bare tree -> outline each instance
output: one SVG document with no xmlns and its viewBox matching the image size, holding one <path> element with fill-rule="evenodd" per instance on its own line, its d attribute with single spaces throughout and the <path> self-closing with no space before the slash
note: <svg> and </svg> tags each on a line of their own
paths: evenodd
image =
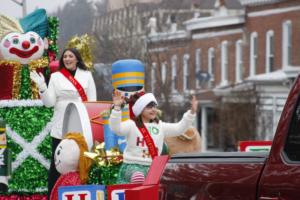
<svg viewBox="0 0 300 200">
<path fill-rule="evenodd" d="M 64 7 L 57 10 L 58 11 L 52 14 L 56 16 L 59 18 L 59 36 L 58 43 L 60 50 L 64 48 L 64 47 L 71 37 L 72 37 L 76 35 L 90 34 L 92 27 L 95 10 L 90 2 L 86 0 L 73 0 L 67 3 L 66 3 Z"/>
<path fill-rule="evenodd" d="M 215 123 L 215 127 L 213 133 L 215 137 L 219 137 L 219 143 L 220 147 L 226 151 L 236 150 L 237 145 L 239 141 L 246 140 L 254 140 L 256 136 L 256 128 L 258 116 L 260 115 L 260 111 L 257 105 L 260 100 L 259 96 L 254 87 L 253 89 L 240 91 L 232 91 L 230 95 L 225 97 L 220 97 L 217 101 L 216 111 L 217 109 L 216 115 L 217 123 Z"/>
<path fill-rule="evenodd" d="M 163 112 L 162 118 L 166 121 L 177 121 L 180 116 L 184 113 L 189 106 L 189 97 L 182 98 L 184 102 L 176 103 L 174 96 L 184 96 L 183 92 L 177 92 L 181 89 L 178 87 L 182 84 L 182 80 L 179 76 L 183 77 L 183 67 L 181 66 L 178 58 L 176 62 L 176 75 L 174 78 L 172 75 L 172 65 L 171 60 L 172 56 L 177 54 L 176 50 L 174 50 L 178 44 L 178 42 L 174 40 L 168 41 L 168 44 L 165 45 L 175 47 L 173 48 L 163 49 L 161 44 L 156 42 L 152 42 L 150 37 L 148 38 L 147 47 L 147 51 L 145 55 L 145 60 L 147 64 L 147 70 L 146 83 L 148 83 L 146 87 L 147 91 L 148 90 L 152 89 L 161 104 L 160 103 L 160 107 Z M 151 82 L 153 77 L 151 77 L 152 63 L 155 63 L 155 83 L 154 88 L 151 88 Z M 186 46 L 186 53 L 190 51 Z"/>
<path fill-rule="evenodd" d="M 143 33 L 137 31 L 138 29 L 138 20 L 137 16 L 130 16 L 130 6 L 126 10 L 126 16 L 123 16 L 122 19 L 110 18 L 112 24 L 105 24 L 102 29 L 96 29 L 93 34 L 96 40 L 96 44 L 97 48 L 95 56 L 97 62 L 106 63 L 111 63 L 119 59 L 132 58 L 141 59 L 143 62 L 144 58 L 145 44 L 144 42 Z"/>
</svg>

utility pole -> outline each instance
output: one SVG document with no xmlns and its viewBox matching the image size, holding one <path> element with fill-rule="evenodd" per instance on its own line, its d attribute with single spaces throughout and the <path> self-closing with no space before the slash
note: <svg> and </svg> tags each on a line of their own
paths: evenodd
<svg viewBox="0 0 300 200">
<path fill-rule="evenodd" d="M 10 0 L 21 6 L 22 8 L 22 13 L 24 18 L 27 14 L 27 2 L 26 1 L 28 0 L 23 0 L 20 2 L 16 0 Z"/>
</svg>

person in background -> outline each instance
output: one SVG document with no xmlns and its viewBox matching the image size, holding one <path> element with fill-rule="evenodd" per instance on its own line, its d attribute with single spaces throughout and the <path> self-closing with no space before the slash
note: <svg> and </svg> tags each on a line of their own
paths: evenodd
<svg viewBox="0 0 300 200">
<path fill-rule="evenodd" d="M 124 104 L 125 98 L 121 96 L 120 92 L 115 91 L 113 97 L 113 103 L 114 105 L 109 120 L 110 128 L 117 134 L 126 137 L 127 144 L 123 154 L 123 163 L 118 174 L 117 183 L 134 183 L 143 182 L 154 157 L 161 154 L 163 146 L 164 138 L 167 137 L 179 136 L 190 127 L 195 119 L 198 103 L 195 96 L 192 97 L 191 104 L 191 109 L 186 112 L 178 123 L 166 123 L 158 119 L 157 114 L 157 101 L 152 93 L 137 93 L 131 96 L 129 102 L 129 106 L 135 116 L 134 120 L 130 119 L 122 122 L 121 109 L 121 105 Z"/>
<path fill-rule="evenodd" d="M 66 48 L 63 52 L 61 57 L 59 61 L 59 71 L 52 73 L 47 87 L 44 76 L 42 74 L 35 71 L 30 71 L 30 78 L 35 82 L 39 89 L 39 92 L 41 99 L 46 107 L 54 107 L 54 112 L 52 120 L 53 124 L 50 134 L 52 139 L 52 152 L 51 163 L 49 172 L 48 177 L 48 196 L 50 196 L 53 187 L 56 181 L 60 175 L 55 168 L 54 157 L 55 150 L 57 146 L 60 142 L 63 136 L 62 130 L 63 122 L 63 117 L 66 107 L 70 102 L 91 101 L 96 101 L 96 89 L 94 81 L 91 72 L 87 70 L 87 68 L 83 61 L 81 56 L 77 49 L 73 48 Z"/>
</svg>

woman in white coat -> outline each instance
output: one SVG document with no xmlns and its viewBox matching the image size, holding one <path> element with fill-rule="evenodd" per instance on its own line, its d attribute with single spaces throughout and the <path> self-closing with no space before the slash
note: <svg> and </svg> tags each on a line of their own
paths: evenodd
<svg viewBox="0 0 300 200">
<path fill-rule="evenodd" d="M 39 93 L 41 98 L 43 102 L 46 107 L 54 107 L 54 114 L 52 119 L 53 125 L 52 129 L 50 134 L 52 138 L 52 153 L 51 164 L 49 172 L 48 181 L 48 194 L 50 194 L 53 187 L 60 174 L 56 171 L 55 167 L 54 158 L 54 153 L 57 146 L 61 140 L 63 135 L 62 130 L 63 115 L 65 111 L 66 106 L 71 102 L 92 101 L 96 101 L 96 90 L 94 81 L 91 72 L 87 70 L 87 68 L 82 59 L 80 53 L 75 48 L 69 48 L 64 50 L 61 57 L 59 62 L 60 66 L 60 70 L 52 74 L 47 88 L 44 77 L 41 73 L 34 72 L 33 70 L 30 74 L 31 79 L 36 83 L 39 89 Z"/>
</svg>

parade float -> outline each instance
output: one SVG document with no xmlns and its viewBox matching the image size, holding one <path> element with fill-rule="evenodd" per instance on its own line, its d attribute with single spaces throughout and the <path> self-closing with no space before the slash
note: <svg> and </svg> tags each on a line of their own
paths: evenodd
<svg viewBox="0 0 300 200">
<path fill-rule="evenodd" d="M 45 107 L 39 98 L 38 89 L 29 77 L 29 71 L 35 70 L 43 73 L 47 80 L 58 67 L 58 62 L 56 58 L 58 51 L 56 42 L 58 31 L 58 19 L 54 17 L 48 17 L 44 9 L 39 9 L 20 20 L 13 19 L 7 16 L 1 16 L 0 25 L 0 78 L 2 82 L 0 88 L 0 116 L 3 120 L 3 126 L 0 130 L 2 134 L 7 136 L 7 146 L 6 139 L 0 139 L 0 152 L 6 158 L 5 165 L 1 165 L 1 169 L 6 169 L 4 175 L 0 173 L 0 182 L 6 186 L 7 190 L 1 190 L 0 199 L 46 199 L 48 170 L 50 165 L 51 147 L 49 133 L 52 125 L 51 120 L 54 109 Z M 56 190 L 58 194 L 57 199 L 71 199 L 77 195 L 81 199 L 125 199 L 134 199 L 158 199 L 159 179 L 169 156 L 164 156 L 155 158 L 145 181 L 140 183 L 116 185 L 116 179 L 122 159 L 122 153 L 126 145 L 124 137 L 117 136 L 109 129 L 108 120 L 112 106 L 111 102 L 99 101 L 96 102 L 72 103 L 68 105 L 64 114 L 63 127 L 63 134 L 76 133 L 82 134 L 86 141 L 88 150 L 83 154 L 93 162 L 89 170 L 87 184 L 82 185 L 67 183 L 71 186 L 57 186 Z M 140 61 L 132 59 L 116 61 L 112 66 L 112 83 L 114 90 L 121 92 L 124 97 L 128 98 L 135 93 L 144 91 L 145 68 Z M 92 70 L 91 53 L 89 45 L 91 42 L 89 36 L 85 35 L 83 37 L 72 37 L 67 46 L 78 48 L 88 68 Z M 183 134 L 185 143 L 178 143 L 174 140 L 170 146 L 174 146 L 174 152 L 186 151 L 186 147 L 193 140 L 192 150 L 199 149 L 199 135 L 197 132 L 196 136 Z M 122 121 L 126 120 L 133 116 L 127 103 L 122 109 Z M 3 149 L 9 149 L 12 154 L 3 153 Z"/>
<path fill-rule="evenodd" d="M 44 73 L 47 78 L 52 70 L 49 67 L 56 57 L 58 50 L 56 43 L 58 31 L 58 19 L 55 17 L 49 17 L 44 9 L 37 9 L 36 11 L 19 20 L 3 15 L 0 16 L 0 78 L 1 82 L 0 89 L 0 117 L 5 121 L 5 131 L 7 138 L 7 145 L 11 153 L 11 172 L 7 178 L 8 179 L 7 186 L 8 190 L 1 190 L 0 199 L 46 199 L 47 187 L 47 173 L 49 166 L 49 161 L 51 152 L 49 132 L 51 125 L 51 119 L 53 112 L 52 108 L 46 108 L 39 99 L 38 90 L 36 86 L 31 82 L 29 75 L 30 70 L 35 70 Z"/>
</svg>

